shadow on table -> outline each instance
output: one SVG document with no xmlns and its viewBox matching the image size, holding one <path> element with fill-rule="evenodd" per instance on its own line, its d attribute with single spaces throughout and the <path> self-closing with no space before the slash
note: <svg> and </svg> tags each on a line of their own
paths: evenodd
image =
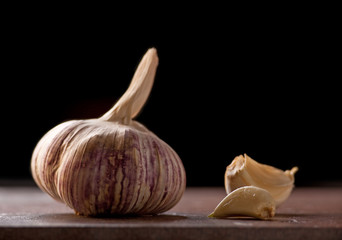
<svg viewBox="0 0 342 240">
<path fill-rule="evenodd" d="M 163 223 L 184 220 L 188 218 L 182 215 L 170 214 L 151 215 L 145 216 L 111 216 L 107 215 L 96 217 L 92 217 L 80 216 L 75 214 L 69 213 L 54 213 L 52 214 L 41 214 L 35 217 L 35 221 L 47 223 L 66 223 L 64 222 L 73 223 L 71 222 L 78 223 L 95 223 L 93 224 L 102 223 L 143 223 L 149 222 L 152 223 Z"/>
</svg>

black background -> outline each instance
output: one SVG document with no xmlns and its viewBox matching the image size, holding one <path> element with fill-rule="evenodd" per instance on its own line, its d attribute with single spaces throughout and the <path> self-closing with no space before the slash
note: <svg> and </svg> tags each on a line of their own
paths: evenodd
<svg viewBox="0 0 342 240">
<path fill-rule="evenodd" d="M 201 10 L 183 7 L 141 10 L 137 13 L 130 11 L 118 17 L 122 9 L 113 7 L 91 8 L 57 8 L 49 7 L 43 10 L 26 10 L 25 5 L 13 10 L 5 17 L 2 32 L 2 128 L 3 143 L 0 173 L 0 179 L 31 179 L 30 160 L 33 149 L 40 138 L 50 129 L 61 122 L 73 119 L 96 118 L 106 112 L 126 90 L 137 65 L 148 48 L 153 47 L 157 49 L 160 60 L 153 89 L 150 98 L 137 119 L 176 150 L 183 162 L 187 173 L 188 186 L 222 186 L 225 169 L 235 156 L 246 153 L 256 160 L 286 170 L 296 165 L 300 168 L 296 176 L 296 185 L 303 185 L 342 179 L 338 165 L 340 161 L 340 100 L 340 42 L 336 20 L 337 16 L 318 6 L 313 10 L 307 7 L 255 11 L 253 7 L 224 10 L 219 5 L 207 10 L 205 5 Z"/>
</svg>

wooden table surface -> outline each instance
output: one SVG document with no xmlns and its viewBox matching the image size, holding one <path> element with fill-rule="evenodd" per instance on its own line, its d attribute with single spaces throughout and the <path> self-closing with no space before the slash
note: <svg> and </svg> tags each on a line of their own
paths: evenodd
<svg viewBox="0 0 342 240">
<path fill-rule="evenodd" d="M 0 239 L 69 239 L 73 240 L 80 239 L 208 239 L 217 239 L 221 240 L 228 239 L 311 239 L 342 239 L 342 185 L 338 187 L 325 187 L 295 188 L 289 199 L 281 206 L 277 210 L 276 216 L 271 220 L 266 221 L 253 219 L 230 218 L 226 219 L 211 219 L 206 217 L 225 196 L 224 188 L 188 188 L 179 204 L 166 213 L 156 216 L 113 218 L 89 218 L 75 215 L 72 210 L 62 204 L 55 201 L 35 187 L 0 187 Z"/>
</svg>

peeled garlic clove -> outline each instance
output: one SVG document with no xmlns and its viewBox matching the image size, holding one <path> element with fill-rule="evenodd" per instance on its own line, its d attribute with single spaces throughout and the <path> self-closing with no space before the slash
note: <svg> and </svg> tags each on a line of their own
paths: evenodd
<svg viewBox="0 0 342 240">
<path fill-rule="evenodd" d="M 245 154 L 244 156 L 241 155 L 236 157 L 229 166 L 227 166 L 225 174 L 225 184 L 226 192 L 229 193 L 241 187 L 246 186 L 254 186 L 262 188 L 270 192 L 276 203 L 276 206 L 278 206 L 286 200 L 289 196 L 294 186 L 294 175 L 298 170 L 297 166 L 290 170 L 284 171 L 268 165 L 258 163 L 254 160 Z"/>
<path fill-rule="evenodd" d="M 78 214 L 92 216 L 107 214 L 117 215 L 128 214 L 140 215 L 161 213 L 170 209 L 179 201 L 185 189 L 186 179 L 184 167 L 177 153 L 167 144 L 137 121 L 132 120 L 140 111 L 149 96 L 153 83 L 158 63 L 157 51 L 153 48 L 148 50 L 138 66 L 128 90 L 108 112 L 98 119 L 80 120 L 75 120 L 62 123 L 51 130 L 41 139 L 34 150 L 31 162 L 31 169 L 33 177 L 38 186 L 54 198 L 65 203 Z"/>
<path fill-rule="evenodd" d="M 257 187 L 251 186 L 245 186 L 237 189 L 228 194 L 218 205 L 215 209 L 214 212 L 209 215 L 209 217 L 215 217 L 219 218 L 235 216 L 247 216 L 262 219 L 267 219 L 273 217 L 275 214 L 275 202 L 270 193 L 263 189 Z"/>
</svg>

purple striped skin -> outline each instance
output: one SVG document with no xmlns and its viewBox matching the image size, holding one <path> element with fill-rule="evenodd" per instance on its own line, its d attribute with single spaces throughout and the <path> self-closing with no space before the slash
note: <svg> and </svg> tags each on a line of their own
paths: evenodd
<svg viewBox="0 0 342 240">
<path fill-rule="evenodd" d="M 31 164 L 32 175 L 38 186 L 57 200 L 64 202 L 78 214 L 87 216 L 110 215 L 145 215 L 156 214 L 167 211 L 179 201 L 185 189 L 186 179 L 184 167 L 177 153 L 163 141 L 136 121 L 132 121 L 129 126 L 117 123 L 95 119 L 89 120 L 78 120 L 62 123 L 51 130 L 40 140 L 33 153 Z"/>
</svg>

